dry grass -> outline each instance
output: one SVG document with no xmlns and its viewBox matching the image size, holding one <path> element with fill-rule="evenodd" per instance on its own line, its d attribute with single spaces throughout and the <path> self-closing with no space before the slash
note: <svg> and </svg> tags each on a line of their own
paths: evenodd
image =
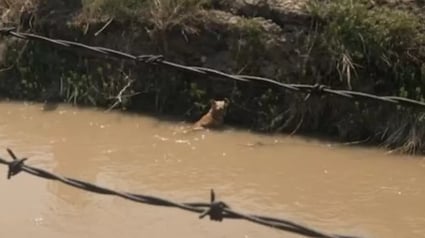
<svg viewBox="0 0 425 238">
<path fill-rule="evenodd" d="M 148 1 L 144 0 L 82 0 L 83 8 L 83 14 L 88 18 L 99 18 L 103 16 L 113 17 L 120 19 L 127 19 L 136 18 L 140 15 L 143 16 L 145 11 L 145 7 Z"/>
<path fill-rule="evenodd" d="M 425 146 L 424 142 L 425 136 L 425 128 L 424 126 L 425 114 L 419 112 L 415 112 L 407 110 L 403 113 L 398 115 L 394 115 L 386 124 L 381 134 L 382 143 L 389 148 L 395 149 L 392 151 L 397 152 L 410 154 L 423 153 L 425 152 Z"/>
<path fill-rule="evenodd" d="M 0 0 L 0 26 L 15 23 L 19 21 L 20 14 L 25 11 L 31 10 L 32 9 L 37 5 L 37 1 L 35 0 Z"/>
<path fill-rule="evenodd" d="M 147 21 L 153 24 L 157 29 L 162 30 L 168 29 L 180 24 L 188 20 L 193 20 L 194 15 L 200 10 L 205 1 L 195 0 L 83 0 L 83 10 L 84 14 L 92 18 L 103 16 L 112 17 L 118 20 Z"/>
<path fill-rule="evenodd" d="M 83 0 L 83 19 L 100 19 L 105 18 L 120 22 L 140 23 L 144 25 L 151 37 L 157 41 L 162 43 L 162 47 L 164 51 L 168 51 L 167 37 L 167 33 L 177 28 L 185 38 L 187 34 L 192 34 L 197 33 L 197 28 L 193 26 L 198 22 L 199 14 L 202 9 L 204 4 L 208 3 L 208 0 Z"/>
<path fill-rule="evenodd" d="M 196 31 L 194 28 L 189 26 L 189 21 L 195 20 L 196 14 L 200 11 L 202 7 L 203 1 L 195 0 L 153 0 L 150 4 L 150 9 L 149 14 L 151 22 L 157 30 L 161 31 L 165 31 L 170 30 L 176 26 L 183 26 L 185 31 L 192 32 Z"/>
</svg>

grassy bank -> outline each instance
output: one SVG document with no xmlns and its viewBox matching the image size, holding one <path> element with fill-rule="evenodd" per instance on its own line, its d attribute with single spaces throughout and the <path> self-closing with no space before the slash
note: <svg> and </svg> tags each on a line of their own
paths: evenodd
<svg viewBox="0 0 425 238">
<path fill-rule="evenodd" d="M 335 88 L 368 92 L 376 94 L 401 96 L 423 101 L 425 88 L 425 43 L 423 7 L 415 3 L 400 5 L 381 4 L 370 5 L 369 1 L 353 1 L 347 0 L 331 1 L 315 0 L 292 3 L 287 0 L 274 5 L 247 5 L 245 1 L 195 0 L 165 0 L 147 1 L 125 0 L 86 0 L 75 2 L 46 0 L 31 4 L 27 1 L 16 1 L 2 6 L 2 18 L 6 25 L 20 25 L 22 31 L 29 31 L 56 38 L 66 39 L 115 49 L 135 54 L 163 54 L 165 58 L 183 64 L 205 66 L 228 72 L 264 76 L 291 83 L 322 83 Z M 364 140 L 408 152 L 425 152 L 423 112 L 371 102 L 356 102 L 323 96 L 315 96 L 306 102 L 303 95 L 257 85 L 250 85 L 232 82 L 207 80 L 196 76 L 161 68 L 108 59 L 102 59 L 74 53 L 35 42 L 24 42 L 2 37 L 2 44 L 6 46 L 3 53 L 0 92 L 3 96 L 18 99 L 61 101 L 77 104 L 136 111 L 163 113 L 194 121 L 204 112 L 210 98 L 229 97 L 232 102 L 226 123 L 262 131 L 327 135 L 345 141 Z M 122 101 L 117 104 L 117 97 L 124 88 Z"/>
<path fill-rule="evenodd" d="M 342 0 L 338 1 L 315 1 L 310 3 L 308 7 L 309 11 L 318 21 L 318 34 L 316 42 L 312 48 L 312 71 L 314 75 L 326 80 L 325 84 L 333 85 L 344 88 L 373 93 L 379 95 L 394 95 L 424 101 L 425 79 L 425 30 L 423 6 L 413 1 L 407 4 L 391 5 L 382 0 L 380 4 L 373 4 L 369 1 L 359 1 Z M 361 126 L 352 126 L 346 123 L 340 127 L 348 128 L 349 135 L 363 127 L 365 137 L 369 137 L 373 141 L 393 148 L 397 147 L 406 152 L 423 152 L 424 126 L 422 112 L 399 107 L 386 107 L 379 105 L 362 104 L 356 111 L 348 113 L 351 119 L 361 123 Z M 323 59 L 321 64 L 313 63 L 316 58 Z"/>
</svg>

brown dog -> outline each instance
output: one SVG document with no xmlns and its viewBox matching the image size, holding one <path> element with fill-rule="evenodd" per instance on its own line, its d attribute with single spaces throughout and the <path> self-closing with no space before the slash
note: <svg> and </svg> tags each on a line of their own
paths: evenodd
<svg viewBox="0 0 425 238">
<path fill-rule="evenodd" d="M 194 128 L 198 129 L 205 128 L 216 128 L 222 125 L 223 123 L 224 116 L 230 102 L 226 97 L 224 100 L 215 100 L 211 99 L 210 102 L 211 106 L 208 112 L 199 120 L 194 124 Z"/>
</svg>

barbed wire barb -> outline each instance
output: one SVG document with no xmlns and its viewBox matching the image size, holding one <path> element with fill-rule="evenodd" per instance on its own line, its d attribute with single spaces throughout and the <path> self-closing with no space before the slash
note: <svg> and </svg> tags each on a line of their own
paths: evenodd
<svg viewBox="0 0 425 238">
<path fill-rule="evenodd" d="M 23 171 L 34 176 L 46 179 L 58 181 L 70 186 L 86 191 L 106 195 L 117 196 L 135 202 L 158 206 L 171 207 L 179 208 L 191 212 L 198 213 L 200 219 L 209 216 L 212 221 L 221 221 L 226 218 L 237 219 L 243 219 L 261 225 L 310 237 L 321 238 L 356 238 L 355 236 L 351 236 L 327 234 L 291 221 L 263 216 L 255 215 L 248 215 L 232 210 L 229 205 L 224 202 L 216 200 L 215 190 L 211 190 L 209 203 L 179 203 L 166 199 L 153 196 L 118 191 L 80 180 L 57 175 L 48 171 L 30 166 L 25 164 L 26 158 L 19 159 L 11 149 L 7 148 L 7 151 L 13 160 L 11 161 L 0 158 L 0 164 L 8 166 L 8 179 Z"/>
</svg>

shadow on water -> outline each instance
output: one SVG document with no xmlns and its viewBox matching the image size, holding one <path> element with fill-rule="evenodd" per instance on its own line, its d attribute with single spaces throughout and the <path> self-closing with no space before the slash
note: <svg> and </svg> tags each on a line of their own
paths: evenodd
<svg viewBox="0 0 425 238">
<path fill-rule="evenodd" d="M 58 108 L 59 104 L 60 103 L 52 102 L 45 102 L 43 105 L 42 110 L 47 112 L 51 111 L 55 111 Z"/>
</svg>

